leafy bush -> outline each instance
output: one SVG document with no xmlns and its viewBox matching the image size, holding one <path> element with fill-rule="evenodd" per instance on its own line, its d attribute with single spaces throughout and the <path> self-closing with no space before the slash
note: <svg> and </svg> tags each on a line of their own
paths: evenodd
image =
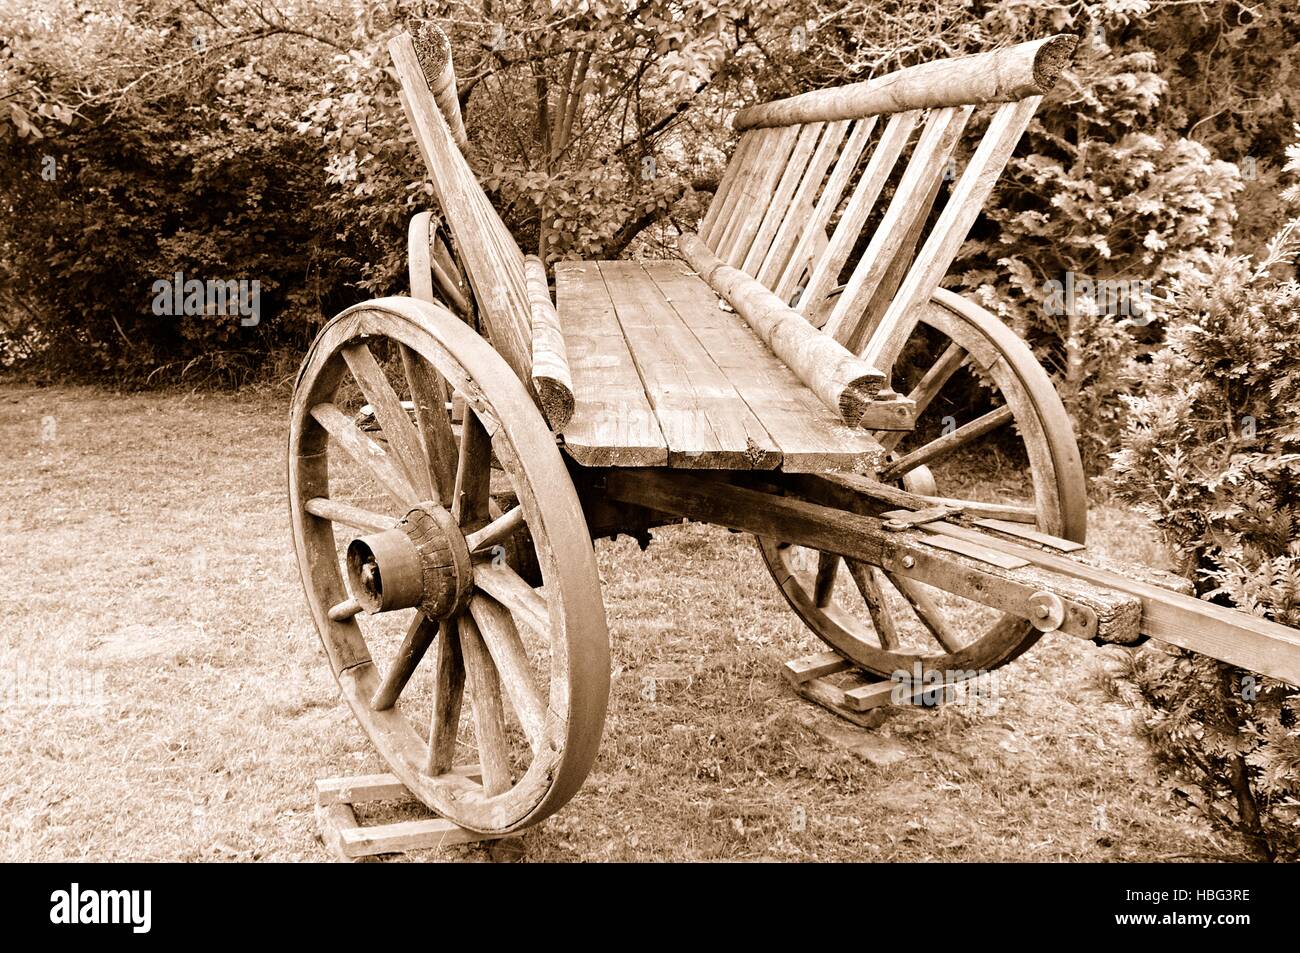
<svg viewBox="0 0 1300 953">
<path fill-rule="evenodd" d="M 1120 496 L 1138 505 L 1162 530 L 1181 566 L 1202 597 L 1293 626 L 1300 626 L 1300 283 L 1275 280 L 1269 272 L 1297 252 L 1300 219 L 1295 219 L 1273 240 L 1262 263 L 1219 255 L 1174 279 L 1168 312 L 1169 344 L 1153 358 L 1145 396 L 1128 398 L 1120 451 L 1114 456 L 1113 483 Z M 1143 703 L 1148 734 L 1159 755 L 1177 772 L 1196 778 L 1203 794 L 1201 806 L 1214 821 L 1242 832 L 1260 855 L 1271 858 L 1300 857 L 1300 689 L 1183 652 L 1137 654 L 1127 675 Z M 1300 145 L 1290 146 L 1287 169 L 1300 171 Z"/>
</svg>

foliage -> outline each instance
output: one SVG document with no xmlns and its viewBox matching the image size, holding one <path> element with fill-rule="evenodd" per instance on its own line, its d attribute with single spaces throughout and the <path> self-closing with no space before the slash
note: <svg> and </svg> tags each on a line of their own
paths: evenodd
<svg viewBox="0 0 1300 953">
<path fill-rule="evenodd" d="M 387 63 L 386 40 L 404 25 L 433 19 L 451 32 L 473 164 L 520 244 L 547 257 L 605 258 L 660 249 L 702 212 L 733 141 L 728 119 L 738 105 L 1064 30 L 1086 34 L 1082 53 L 1044 105 L 959 261 L 953 277 L 1025 334 L 1057 377 L 1090 451 L 1112 434 L 1116 399 L 1164 328 L 1120 320 L 1085 303 L 1066 316 L 1043 313 L 1043 283 L 1067 274 L 1148 280 L 1158 296 L 1177 274 L 1229 242 L 1239 177 L 1227 160 L 1258 156 L 1263 170 L 1296 103 L 1287 87 L 1258 99 L 1208 88 L 1204 78 L 1220 64 L 1179 37 L 1238 44 L 1225 57 L 1233 90 L 1269 90 L 1294 72 L 1296 16 L 1214 0 L 1017 0 L 1013 3 L 951 0 L 870 3 L 641 1 L 633 8 L 597 0 L 343 0 L 290 0 L 269 7 L 228 0 L 182 8 L 156 0 L 49 0 L 36 12 L 23 0 L 0 0 L 0 193 L 7 207 L 0 230 L 0 354 L 41 356 L 55 373 L 145 374 L 190 366 L 252 366 L 277 347 L 299 348 L 324 318 L 362 297 L 404 290 L 405 225 L 413 212 L 432 203 Z M 207 278 L 257 278 L 263 287 L 263 321 L 255 328 L 208 318 L 160 318 L 149 311 L 151 283 L 179 271 Z M 48 155 L 59 170 L 53 181 L 41 177 Z"/>
<path fill-rule="evenodd" d="M 1138 504 L 1163 531 L 1185 572 L 1203 597 L 1290 625 L 1300 627 L 1300 283 L 1272 278 L 1272 269 L 1296 252 L 1297 217 L 1269 244 L 1270 254 L 1258 265 L 1244 257 L 1216 256 L 1173 281 L 1168 346 L 1153 358 L 1145 396 L 1128 398 L 1121 449 L 1114 457 L 1113 480 L 1120 497 Z M 1128 675 L 1146 706 L 1146 724 L 1155 747 L 1172 766 L 1199 779 L 1206 812 L 1218 822 L 1242 831 L 1265 857 L 1296 857 L 1300 847 L 1300 690 L 1186 653 L 1141 655 Z M 1288 170 L 1300 171 L 1300 142 L 1290 148 Z"/>
</svg>

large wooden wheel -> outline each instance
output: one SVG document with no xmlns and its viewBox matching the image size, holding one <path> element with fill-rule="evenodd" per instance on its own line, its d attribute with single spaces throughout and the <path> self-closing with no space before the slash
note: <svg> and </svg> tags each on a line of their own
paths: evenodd
<svg viewBox="0 0 1300 953">
<path fill-rule="evenodd" d="M 408 298 L 386 298 L 355 306 L 326 324 L 309 351 L 294 392 L 289 447 L 289 488 L 296 552 L 312 614 L 343 696 L 395 775 L 425 804 L 469 830 L 504 833 L 538 822 L 574 795 L 590 769 L 601 736 L 609 686 L 608 636 L 594 555 L 582 509 L 555 442 L 525 387 L 490 346 L 448 310 Z M 463 421 L 455 422 L 447 409 L 463 403 Z"/>
<path fill-rule="evenodd" d="M 896 365 L 894 386 L 918 402 L 918 426 L 913 432 L 878 434 L 891 454 L 879 479 L 956 506 L 978 501 L 983 512 L 1082 543 L 1086 524 L 1086 485 L 1070 422 L 1049 378 L 1025 343 L 988 311 L 955 294 L 940 289 L 925 309 L 918 328 Z M 916 670 L 959 671 L 988 670 L 1004 664 L 1028 649 L 1043 634 L 1030 623 L 870 565 L 760 537 L 761 555 L 792 608 L 824 642 L 863 668 L 884 677 Z M 996 486 L 973 486 L 968 473 L 1001 470 Z M 1007 426 L 1013 426 L 1020 445 L 1007 454 Z M 987 466 L 994 454 L 1002 462 L 999 469 Z"/>
</svg>

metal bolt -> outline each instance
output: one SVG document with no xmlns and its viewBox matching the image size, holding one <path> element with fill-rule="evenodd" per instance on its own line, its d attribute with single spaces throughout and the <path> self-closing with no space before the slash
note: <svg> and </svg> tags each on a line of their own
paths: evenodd
<svg viewBox="0 0 1300 953">
<path fill-rule="evenodd" d="M 914 568 L 915 564 L 915 559 L 909 555 L 905 555 L 902 560 L 903 566 L 908 569 Z"/>
<path fill-rule="evenodd" d="M 1045 605 L 1040 605 L 1035 608 L 1035 615 L 1039 618 L 1047 618 L 1049 614 L 1049 608 Z"/>
</svg>

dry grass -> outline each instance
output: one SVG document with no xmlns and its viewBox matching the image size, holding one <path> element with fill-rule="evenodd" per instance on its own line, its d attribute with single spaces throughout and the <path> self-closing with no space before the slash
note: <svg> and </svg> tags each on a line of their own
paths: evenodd
<svg viewBox="0 0 1300 953">
<path fill-rule="evenodd" d="M 306 611 L 294 562 L 284 498 L 284 401 L 264 396 L 119 396 L 93 389 L 0 388 L 0 440 L 6 448 L 0 510 L 5 627 L 0 653 L 7 704 L 0 712 L 0 859 L 324 859 L 313 833 L 311 784 L 316 777 L 384 770 L 338 697 Z M 613 693 L 601 756 L 582 793 L 558 816 L 525 837 L 528 859 L 1152 860 L 1221 855 L 1225 850 L 1195 818 L 1181 814 L 1128 725 L 1129 713 L 1091 689 L 1105 654 L 1065 637 L 1051 637 L 999 674 L 997 704 L 903 711 L 875 733 L 907 753 L 897 764 L 879 768 L 826 741 L 816 729 L 843 723 L 787 692 L 777 672 L 781 661 L 817 648 L 779 598 L 747 537 L 685 525 L 662 532 L 646 554 L 627 540 L 598 547 L 613 644 Z M 1142 522 L 1114 509 L 1097 510 L 1092 539 L 1115 558 L 1154 560 L 1159 556 Z M 86 673 L 101 678 L 102 696 L 80 705 L 50 706 L 14 695 L 15 688 Z M 471 846 L 421 858 L 483 859 L 487 851 Z"/>
</svg>

